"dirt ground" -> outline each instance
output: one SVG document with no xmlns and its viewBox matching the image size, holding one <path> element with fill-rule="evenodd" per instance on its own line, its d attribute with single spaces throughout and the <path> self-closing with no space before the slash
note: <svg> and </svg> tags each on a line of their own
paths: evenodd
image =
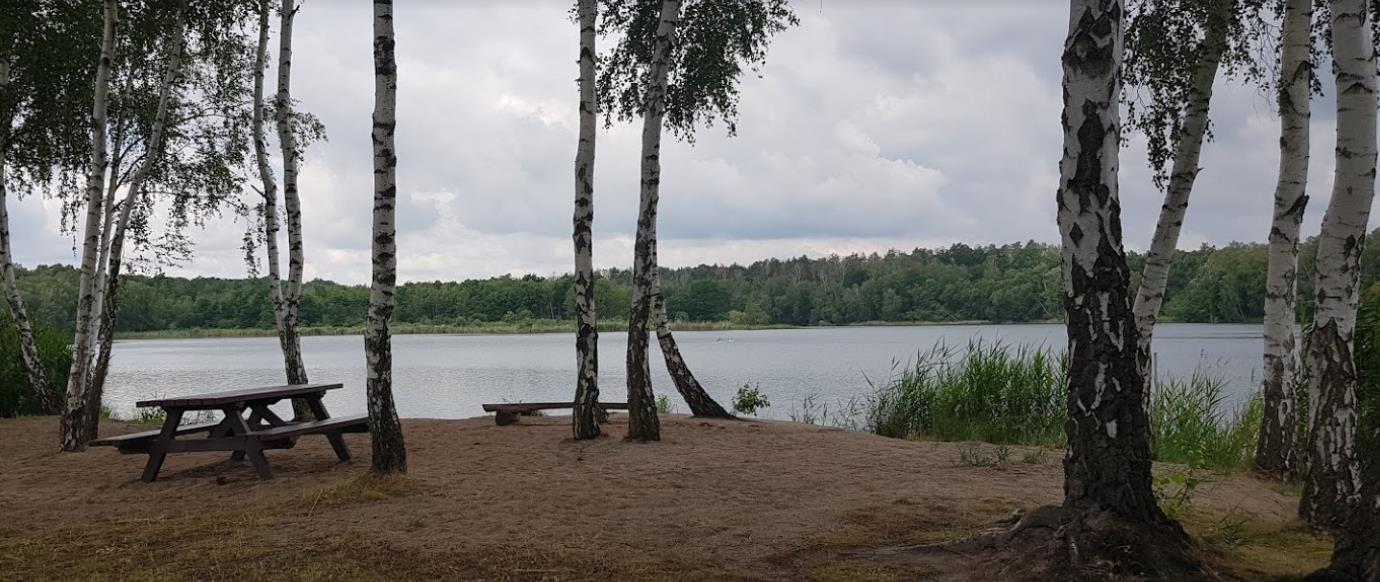
<svg viewBox="0 0 1380 582">
<path fill-rule="evenodd" d="M 975 466 L 972 445 L 897 440 L 800 424 L 762 421 L 706 421 L 675 415 L 663 417 L 663 442 L 651 444 L 624 443 L 625 419 L 616 415 L 600 441 L 579 443 L 569 440 L 569 417 L 533 417 L 509 427 L 495 427 L 491 418 L 404 421 L 411 473 L 404 479 L 367 479 L 369 436 L 346 435 L 356 460 L 340 465 L 322 437 L 304 437 L 295 449 L 268 451 L 276 478 L 258 481 L 248 463 L 232 463 L 218 453 L 171 455 L 156 484 L 137 480 L 145 458 L 99 447 L 82 454 L 58 454 L 55 417 L 0 420 L 0 579 L 285 579 L 760 580 L 989 580 L 992 575 L 977 558 L 956 554 L 919 564 L 885 559 L 898 546 L 964 538 L 1019 510 L 1060 501 L 1060 452 L 1017 448 L 998 466 Z M 1328 544 L 1293 523 L 1295 497 L 1262 482 L 1241 475 L 1216 477 L 1198 488 L 1181 518 L 1199 543 L 1201 555 L 1229 580 L 1288 579 L 1325 563 Z M 145 429 L 109 421 L 103 435 Z"/>
</svg>

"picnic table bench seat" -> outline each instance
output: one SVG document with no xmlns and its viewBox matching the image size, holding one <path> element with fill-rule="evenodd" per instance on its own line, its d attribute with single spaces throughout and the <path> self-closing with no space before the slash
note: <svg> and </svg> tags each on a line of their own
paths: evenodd
<svg viewBox="0 0 1380 582">
<path fill-rule="evenodd" d="M 323 420 L 318 420 L 285 424 L 281 426 L 254 431 L 246 434 L 261 440 L 273 440 L 294 437 L 307 434 L 326 433 L 357 433 L 368 432 L 368 420 L 366 415 L 353 415 L 342 417 L 334 417 Z"/>
<path fill-rule="evenodd" d="M 559 409 L 569 409 L 574 408 L 574 402 L 528 402 L 524 403 L 503 403 L 483 404 L 482 407 L 485 412 L 495 412 L 495 421 L 498 426 L 506 426 L 517 422 L 520 416 L 531 416 L 542 410 Z M 602 413 L 607 413 L 608 410 L 628 410 L 627 402 L 599 402 L 598 405 Z"/>
<path fill-rule="evenodd" d="M 91 442 L 89 446 L 116 446 L 122 454 L 139 453 L 161 434 L 161 430 L 151 430 L 99 438 Z M 206 423 L 208 424 L 192 425 L 178 428 L 174 434 L 180 436 L 208 431 L 220 425 L 218 423 Z"/>
</svg>

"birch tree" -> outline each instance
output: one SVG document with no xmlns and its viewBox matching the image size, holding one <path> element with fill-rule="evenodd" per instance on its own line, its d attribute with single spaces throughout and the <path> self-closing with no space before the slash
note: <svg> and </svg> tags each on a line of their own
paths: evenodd
<svg viewBox="0 0 1380 582">
<path fill-rule="evenodd" d="M 86 220 L 78 289 L 78 302 L 72 364 L 61 423 L 60 446 L 63 451 L 80 451 L 96 436 L 96 427 L 85 410 L 89 397 L 87 393 L 87 376 L 90 364 L 93 294 L 93 278 L 97 256 L 96 251 L 101 237 L 103 184 L 106 161 L 106 129 L 110 72 L 114 56 L 116 28 L 119 16 L 117 0 L 105 0 L 101 51 L 96 72 L 91 120 L 91 150 L 85 190 Z"/>
<path fill-rule="evenodd" d="M 1160 510 L 1152 487 L 1149 418 L 1142 404 L 1146 383 L 1137 355 L 1137 331 L 1132 308 L 1129 271 L 1122 241 L 1118 177 L 1120 121 L 1119 102 L 1124 44 L 1124 6 L 1121 0 L 1072 0 L 1068 34 L 1063 53 L 1063 148 L 1056 202 L 1061 241 L 1068 347 L 1066 449 L 1064 461 L 1064 499 L 1061 506 L 1033 510 L 1016 526 L 1017 530 L 1050 536 L 1054 564 L 1063 571 L 1051 574 L 1051 579 L 1088 579 L 1090 566 L 1105 574 L 1107 566 L 1150 579 L 1195 579 L 1202 574 L 1186 554 L 1187 535 Z M 1016 531 L 998 538 L 1011 541 Z"/>
<path fill-rule="evenodd" d="M 1263 325 L 1264 345 L 1262 392 L 1264 408 L 1255 458 L 1256 469 L 1264 475 L 1283 480 L 1293 479 L 1298 469 L 1296 392 L 1298 380 L 1300 332 L 1297 310 L 1297 278 L 1299 232 L 1307 202 L 1306 183 L 1309 161 L 1311 96 L 1314 80 L 1311 54 L 1313 10 L 1312 0 L 1286 0 L 1283 12 L 1277 102 L 1281 122 L 1280 159 L 1269 240 Z"/>
<path fill-rule="evenodd" d="M 1359 263 L 1375 187 L 1376 157 L 1376 70 L 1370 15 L 1366 0 L 1329 0 L 1337 107 L 1336 160 L 1332 196 L 1324 216 L 1318 241 L 1316 292 L 1313 327 L 1307 345 L 1306 359 L 1309 371 L 1309 433 L 1300 516 L 1313 525 L 1343 527 L 1357 503 L 1361 488 L 1361 469 L 1356 452 L 1357 424 L 1354 337 L 1359 290 Z"/>
<path fill-rule="evenodd" d="M 756 72 L 764 60 L 770 37 L 799 22 L 785 0 L 702 0 L 650 2 L 631 0 L 604 0 L 606 32 L 619 32 L 622 36 L 600 72 L 598 94 L 602 110 L 609 112 L 609 119 L 642 119 L 640 207 L 634 249 L 632 308 L 629 315 L 628 368 L 629 436 L 633 440 L 660 440 L 647 353 L 647 326 L 654 322 L 662 351 L 678 389 L 697 416 L 732 417 L 696 383 L 673 338 L 660 289 L 657 255 L 656 222 L 661 180 L 661 137 L 663 124 L 679 137 L 692 142 L 696 127 L 723 121 L 731 134 L 735 131 L 739 79 L 745 68 Z"/>
<path fill-rule="evenodd" d="M 88 120 L 81 108 L 83 103 L 91 103 L 91 78 L 95 64 L 88 53 L 67 40 L 72 36 L 93 36 L 85 33 L 99 31 L 100 19 L 88 17 L 87 10 L 61 3 L 34 0 L 6 3 L 0 9 L 0 286 L 18 333 L 20 349 L 27 376 L 40 408 L 54 414 L 62 410 L 61 388 L 52 385 L 39 355 L 33 325 L 16 280 L 16 269 L 9 228 L 8 203 L 10 197 L 38 193 L 56 180 L 66 180 L 81 163 L 82 153 L 89 150 Z"/>
<path fill-rule="evenodd" d="M 1162 306 L 1171 264 L 1199 168 L 1202 145 L 1209 136 L 1210 108 L 1214 85 L 1221 73 L 1254 76 L 1254 45 L 1259 28 L 1246 25 L 1260 14 L 1260 0 L 1134 0 L 1131 8 L 1127 39 L 1125 79 L 1127 86 L 1128 124 L 1148 136 L 1148 158 L 1156 183 L 1164 192 L 1164 200 L 1146 258 L 1133 306 L 1137 325 L 1142 366 L 1149 369 L 1153 330 Z"/>
<path fill-rule="evenodd" d="M 284 0 L 279 9 L 280 21 L 277 79 L 278 87 L 273 100 L 272 111 L 284 167 L 283 195 L 288 232 L 289 266 L 287 282 L 281 277 L 281 255 L 279 246 L 280 220 L 278 208 L 278 187 L 268 152 L 269 147 L 264 125 L 267 119 L 264 72 L 268 65 L 269 18 L 273 0 L 261 0 L 257 3 L 258 35 L 253 74 L 253 102 L 251 118 L 255 164 L 261 185 L 259 190 L 262 200 L 257 213 L 263 228 L 262 236 L 271 306 L 288 384 L 304 384 L 309 382 L 301 349 L 300 324 L 300 303 L 303 286 L 304 256 L 300 198 L 297 186 L 297 177 L 302 151 L 309 142 L 324 138 L 324 130 L 314 116 L 294 110 L 291 95 L 292 30 L 296 14 L 301 7 L 290 0 Z M 312 413 L 303 402 L 293 401 L 295 420 L 311 419 Z"/>
<path fill-rule="evenodd" d="M 594 214 L 593 205 L 593 176 L 597 130 L 597 103 L 595 97 L 596 73 L 596 32 L 599 0 L 578 0 L 577 17 L 579 29 L 579 130 L 575 169 L 575 195 L 572 237 L 575 257 L 574 290 L 577 323 L 576 342 L 577 376 L 572 423 L 573 437 L 578 440 L 597 438 L 601 433 L 599 425 L 598 338 L 593 257 L 592 227 Z"/>
<path fill-rule="evenodd" d="M 365 335 L 367 370 L 367 396 L 372 448 L 372 471 L 376 473 L 404 473 L 407 468 L 402 428 L 393 402 L 392 383 L 391 325 L 395 303 L 396 263 L 395 216 L 396 182 L 396 157 L 395 142 L 397 77 L 392 0 L 374 0 L 374 23 L 375 107 L 372 120 L 372 138 L 374 157 L 374 198 L 372 250 L 372 281 Z"/>
<path fill-rule="evenodd" d="M 298 188 L 299 159 L 301 151 L 293 125 L 293 104 L 291 94 L 292 48 L 293 22 L 299 7 L 295 0 L 283 0 L 280 11 L 279 49 L 277 67 L 277 90 L 274 107 L 276 124 L 283 163 L 283 198 L 288 234 L 288 278 L 286 287 L 276 293 L 282 298 L 274 304 L 275 318 L 283 354 L 288 384 L 305 384 L 309 381 L 302 355 L 299 325 L 304 263 L 303 235 L 301 221 L 301 205 Z M 301 400 L 294 400 L 294 415 L 298 420 L 311 419 L 311 412 Z M 279 260 L 275 251 L 269 260 L 271 270 Z M 271 252 L 278 250 L 274 241 Z"/>
<path fill-rule="evenodd" d="M 237 192 L 242 182 L 237 170 L 245 164 L 245 142 L 238 113 L 249 101 L 240 81 L 249 64 L 241 58 L 246 43 L 236 29 L 243 12 L 237 3 L 215 5 L 189 4 L 184 0 L 133 4 L 125 14 L 123 32 L 111 42 L 113 57 L 100 61 L 106 78 L 98 84 L 101 117 L 94 132 L 93 146 L 108 163 L 92 164 L 87 176 L 87 196 L 69 206 L 85 210 L 84 246 L 72 370 L 64 409 L 62 449 L 79 451 L 96 434 L 104 383 L 110 360 L 118 307 L 117 294 L 127 246 L 148 249 L 161 256 L 186 254 L 185 240 L 177 234 L 205 214 L 214 214 Z M 154 240 L 150 220 L 156 195 L 166 195 L 169 220 L 163 240 Z"/>
</svg>

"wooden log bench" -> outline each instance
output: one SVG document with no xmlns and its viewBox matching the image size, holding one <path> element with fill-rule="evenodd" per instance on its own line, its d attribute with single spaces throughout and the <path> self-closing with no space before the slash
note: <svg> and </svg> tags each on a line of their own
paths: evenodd
<svg viewBox="0 0 1380 582">
<path fill-rule="evenodd" d="M 533 416 L 543 410 L 562 409 L 573 409 L 575 405 L 571 402 L 534 402 L 530 403 L 498 403 L 482 405 L 484 412 L 495 412 L 495 421 L 498 426 L 506 426 L 516 423 L 521 416 Z M 628 405 L 624 402 L 598 402 L 599 407 L 602 413 L 606 415 L 608 410 L 628 410 Z"/>
</svg>

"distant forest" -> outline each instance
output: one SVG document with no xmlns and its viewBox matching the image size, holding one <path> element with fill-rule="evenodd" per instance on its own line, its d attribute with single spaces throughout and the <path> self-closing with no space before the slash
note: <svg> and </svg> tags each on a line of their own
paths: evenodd
<svg viewBox="0 0 1380 582">
<path fill-rule="evenodd" d="M 1031 242 L 996 246 L 954 245 L 944 249 L 820 258 L 769 259 L 742 266 L 701 266 L 662 270 L 665 295 L 672 318 L 683 321 L 725 321 L 740 325 L 830 325 L 872 322 L 1027 322 L 1056 320 L 1062 315 L 1059 248 L 1052 245 Z M 265 280 L 130 276 L 122 286 L 118 330 L 129 332 L 200 329 L 272 329 L 273 321 Z M 528 276 L 454 282 L 414 282 L 399 286 L 396 318 L 398 324 L 445 325 L 573 319 L 573 278 Z M 1185 322 L 1253 322 L 1261 320 L 1266 266 L 1265 244 L 1232 244 L 1177 253 L 1169 281 L 1163 320 Z M 72 329 L 78 271 L 68 266 L 42 266 L 19 271 L 19 284 L 33 316 L 41 325 Z M 301 308 L 302 325 L 312 327 L 361 326 L 368 300 L 368 287 L 317 280 L 306 283 Z M 630 302 L 631 271 L 615 268 L 598 278 L 597 309 L 602 320 L 626 320 Z M 1300 251 L 1300 310 L 1307 315 L 1312 305 L 1313 240 Z M 1380 266 L 1380 249 L 1367 248 L 1361 260 L 1363 289 L 1375 283 Z M 1145 257 L 1132 253 L 1129 260 L 1134 286 Z"/>
</svg>

